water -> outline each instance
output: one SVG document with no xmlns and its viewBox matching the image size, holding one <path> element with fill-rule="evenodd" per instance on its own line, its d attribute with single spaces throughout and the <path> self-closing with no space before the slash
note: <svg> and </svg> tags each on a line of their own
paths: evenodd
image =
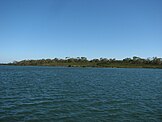
<svg viewBox="0 0 162 122">
<path fill-rule="evenodd" d="M 40 67 L 6 66 L 0 66 L 0 122 L 36 121 L 41 122 L 59 121 L 62 122 L 66 121 L 71 122 L 105 122 L 109 121 L 111 122 L 115 121 L 120 122 L 120 121 L 141 122 L 158 122 L 162 121 L 162 69 L 128 69 L 120 68 L 122 69 L 110 68 L 74 68 L 52 67 Z"/>
</svg>

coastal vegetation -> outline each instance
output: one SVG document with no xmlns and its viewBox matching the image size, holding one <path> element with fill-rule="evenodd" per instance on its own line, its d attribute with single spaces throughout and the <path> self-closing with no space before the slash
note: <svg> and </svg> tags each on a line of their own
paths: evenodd
<svg viewBox="0 0 162 122">
<path fill-rule="evenodd" d="M 149 58 L 146 59 L 135 56 L 131 58 L 126 58 L 121 60 L 117 60 L 114 58 L 112 59 L 111 57 L 110 59 L 106 58 L 94 59 L 89 60 L 85 57 L 81 57 L 73 58 L 67 57 L 64 59 L 55 58 L 53 59 L 45 59 L 33 60 L 29 60 L 15 61 L 11 63 L 6 64 L 8 65 L 12 65 L 25 66 L 58 66 L 75 67 L 104 67 L 121 68 L 162 68 L 162 58 L 155 57 Z"/>
</svg>

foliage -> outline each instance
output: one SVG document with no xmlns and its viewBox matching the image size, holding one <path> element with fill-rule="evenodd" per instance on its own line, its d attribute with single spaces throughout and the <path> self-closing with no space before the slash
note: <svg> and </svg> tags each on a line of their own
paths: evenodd
<svg viewBox="0 0 162 122">
<path fill-rule="evenodd" d="M 14 61 L 13 63 L 9 63 L 9 65 L 32 66 L 59 66 L 76 67 L 110 67 L 123 68 L 121 67 L 130 68 L 162 68 L 162 58 L 155 57 L 151 58 L 144 59 L 136 56 L 132 57 L 134 58 L 126 58 L 122 60 L 110 59 L 105 58 L 95 59 L 88 60 L 86 57 L 81 57 L 73 58 L 67 57 L 64 59 L 55 58 L 53 59 L 44 59 L 34 60 L 30 60 Z"/>
</svg>

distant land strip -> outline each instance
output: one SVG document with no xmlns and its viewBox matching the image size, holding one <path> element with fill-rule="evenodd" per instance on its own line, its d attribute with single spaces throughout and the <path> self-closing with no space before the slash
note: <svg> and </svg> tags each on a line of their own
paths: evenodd
<svg viewBox="0 0 162 122">
<path fill-rule="evenodd" d="M 103 67 L 120 68 L 162 68 L 162 58 L 155 57 L 149 58 L 146 59 L 135 56 L 131 58 L 127 58 L 120 60 L 116 60 L 114 57 L 113 59 L 103 58 L 89 60 L 85 57 L 81 57 L 73 58 L 67 57 L 64 59 L 55 58 L 53 59 L 48 59 L 30 60 L 14 61 L 11 63 L 1 63 L 0 65 L 7 65 L 24 66 L 57 66 L 74 67 Z"/>
</svg>

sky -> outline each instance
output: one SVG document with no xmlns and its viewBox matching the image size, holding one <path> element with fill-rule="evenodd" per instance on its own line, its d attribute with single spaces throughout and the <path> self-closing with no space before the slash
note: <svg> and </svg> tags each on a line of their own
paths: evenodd
<svg viewBox="0 0 162 122">
<path fill-rule="evenodd" d="M 122 58 L 137 56 L 145 58 L 155 56 L 162 57 L 162 0 L 0 0 L 0 62 L 2 63 L 22 60 L 27 59 L 58 58 L 86 56 L 88 59 L 104 57 L 105 58 L 109 58 L 124 59 Z"/>
</svg>

